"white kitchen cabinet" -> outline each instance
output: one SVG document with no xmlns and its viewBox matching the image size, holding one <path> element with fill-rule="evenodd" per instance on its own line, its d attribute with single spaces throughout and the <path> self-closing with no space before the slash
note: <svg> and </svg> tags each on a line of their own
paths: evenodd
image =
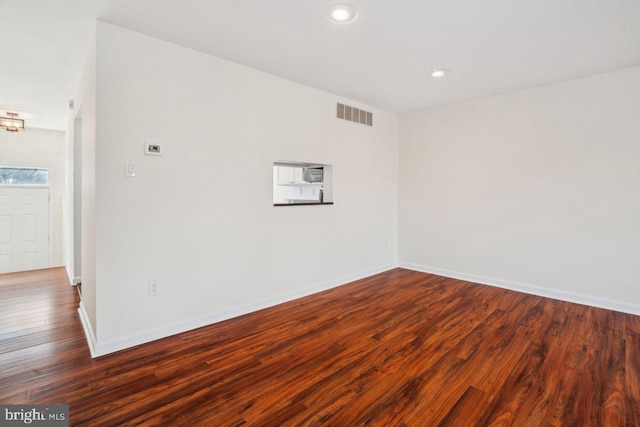
<svg viewBox="0 0 640 427">
<path fill-rule="evenodd" d="M 278 173 L 277 176 L 277 180 L 278 184 L 290 184 L 294 182 L 294 169 L 295 168 L 278 166 L 277 169 Z"/>
<path fill-rule="evenodd" d="M 277 183 L 281 185 L 295 184 L 299 184 L 304 183 L 303 178 L 303 169 L 300 167 L 277 166 L 278 173 L 277 178 Z"/>
</svg>

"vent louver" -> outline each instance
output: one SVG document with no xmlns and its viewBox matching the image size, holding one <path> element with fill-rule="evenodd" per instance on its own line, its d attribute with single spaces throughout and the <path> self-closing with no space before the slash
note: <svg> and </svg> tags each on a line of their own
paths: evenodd
<svg viewBox="0 0 640 427">
<path fill-rule="evenodd" d="M 373 126 L 373 114 L 370 112 L 346 105 L 338 103 L 337 106 L 337 118 L 340 119 L 354 122 L 369 126 Z"/>
</svg>

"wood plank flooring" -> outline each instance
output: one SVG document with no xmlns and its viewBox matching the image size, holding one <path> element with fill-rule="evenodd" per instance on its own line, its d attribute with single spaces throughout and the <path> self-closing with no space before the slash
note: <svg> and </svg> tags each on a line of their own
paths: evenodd
<svg viewBox="0 0 640 427">
<path fill-rule="evenodd" d="M 63 269 L 0 275 L 0 403 L 70 404 L 71 425 L 117 426 L 122 425 L 201 426 L 280 425 L 485 426 L 640 426 L 640 317 L 553 300 L 402 269 L 396 269 L 325 292 L 96 359 L 90 357 L 76 310 L 79 302 L 76 290 L 69 286 Z"/>
</svg>

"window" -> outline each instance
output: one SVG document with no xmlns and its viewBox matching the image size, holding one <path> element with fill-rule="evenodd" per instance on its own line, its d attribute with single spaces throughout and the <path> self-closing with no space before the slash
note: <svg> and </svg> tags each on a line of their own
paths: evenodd
<svg viewBox="0 0 640 427">
<path fill-rule="evenodd" d="M 313 163 L 297 162 L 279 161 L 273 163 L 273 206 L 307 205 L 328 205 L 333 204 L 333 167 L 329 165 Z"/>
<path fill-rule="evenodd" d="M 44 168 L 11 167 L 0 167 L 0 185 L 49 185 L 49 170 Z"/>
</svg>

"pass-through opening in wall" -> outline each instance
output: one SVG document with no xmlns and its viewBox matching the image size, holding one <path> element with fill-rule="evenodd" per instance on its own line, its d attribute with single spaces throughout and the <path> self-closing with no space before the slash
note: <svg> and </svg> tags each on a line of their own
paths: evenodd
<svg viewBox="0 0 640 427">
<path fill-rule="evenodd" d="M 333 165 L 306 162 L 284 161 L 277 161 L 273 163 L 273 206 L 311 205 L 329 205 L 333 204 Z"/>
</svg>

